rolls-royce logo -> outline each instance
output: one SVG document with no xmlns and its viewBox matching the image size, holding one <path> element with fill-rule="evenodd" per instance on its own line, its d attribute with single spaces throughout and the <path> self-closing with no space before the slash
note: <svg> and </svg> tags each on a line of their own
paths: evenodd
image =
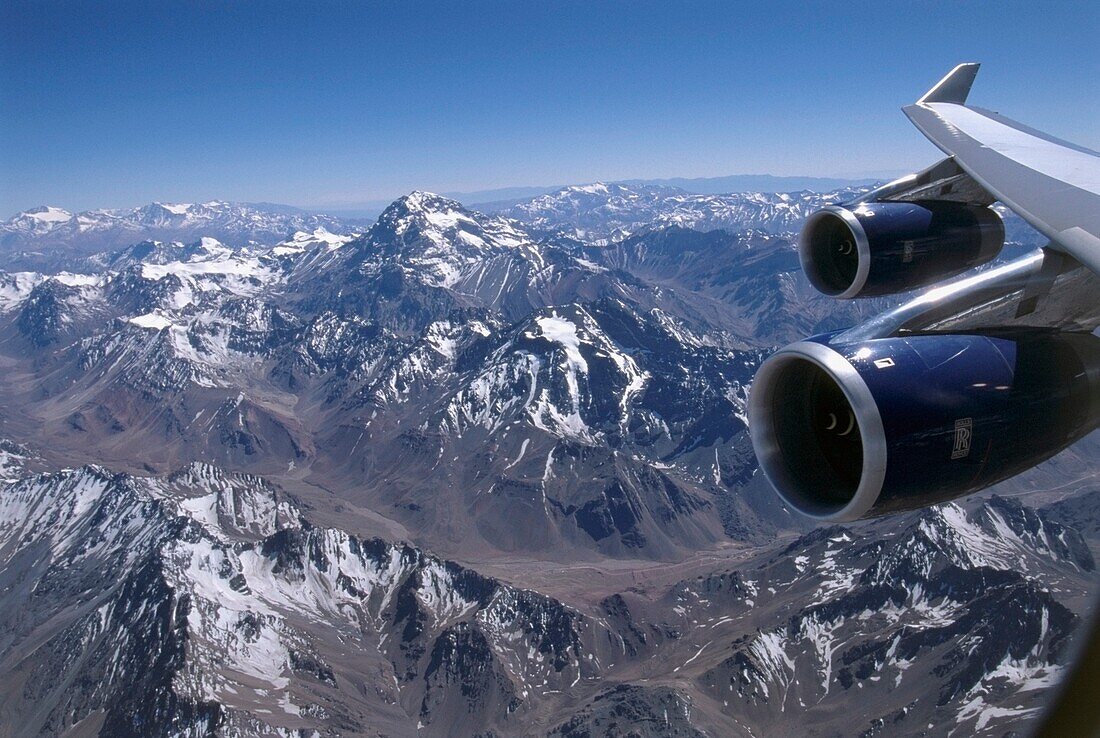
<svg viewBox="0 0 1100 738">
<path fill-rule="evenodd" d="M 914 255 L 914 241 L 903 241 L 903 263 L 908 263 L 912 262 Z"/>
<path fill-rule="evenodd" d="M 972 435 L 972 418 L 963 418 L 956 420 L 954 428 L 954 441 L 951 459 L 959 459 L 968 456 L 970 452 Z"/>
</svg>

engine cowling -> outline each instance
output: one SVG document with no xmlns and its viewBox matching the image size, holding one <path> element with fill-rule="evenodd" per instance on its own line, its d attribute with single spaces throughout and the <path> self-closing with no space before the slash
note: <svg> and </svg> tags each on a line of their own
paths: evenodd
<svg viewBox="0 0 1100 738">
<path fill-rule="evenodd" d="M 1090 334 L 1045 332 L 1009 335 L 926 335 L 834 344 L 842 334 L 815 337 L 784 348 L 762 364 L 749 394 L 748 413 L 750 433 L 762 471 L 791 508 L 820 520 L 841 522 L 923 507 L 966 495 L 1015 475 L 1048 458 L 1100 425 L 1100 339 Z"/>
<path fill-rule="evenodd" d="M 799 248 L 802 266 L 811 283 L 824 294 L 841 298 L 870 297 L 897 293 L 931 284 L 992 260 L 998 255 L 1004 244 L 1004 226 L 999 215 L 991 208 L 944 201 L 926 202 L 872 202 L 849 206 L 829 206 L 811 215 L 801 232 Z"/>
</svg>

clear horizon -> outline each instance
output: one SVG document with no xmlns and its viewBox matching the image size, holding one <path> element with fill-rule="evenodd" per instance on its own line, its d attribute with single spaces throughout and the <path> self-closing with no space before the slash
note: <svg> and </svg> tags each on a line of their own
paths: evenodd
<svg viewBox="0 0 1100 738">
<path fill-rule="evenodd" d="M 390 6 L 196 3 L 159 5 L 8 2 L 0 8 L 0 214 L 50 203 L 74 211 L 165 202 L 239 201 L 285 203 L 309 209 L 348 210 L 415 190 L 461 192 L 630 179 L 715 177 L 750 171 L 777 176 L 864 178 L 921 168 L 939 155 L 899 112 L 961 60 L 984 63 L 971 100 L 1086 147 L 1100 148 L 1100 56 L 1083 56 L 1100 24 L 1100 7 L 1079 3 L 1037 8 L 1029 4 L 857 3 L 839 14 L 831 4 L 623 4 L 418 3 Z"/>
</svg>

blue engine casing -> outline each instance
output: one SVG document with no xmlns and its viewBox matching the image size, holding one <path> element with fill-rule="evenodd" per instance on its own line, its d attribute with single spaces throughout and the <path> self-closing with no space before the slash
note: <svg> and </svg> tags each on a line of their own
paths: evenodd
<svg viewBox="0 0 1100 738">
<path fill-rule="evenodd" d="M 1004 227 L 999 215 L 990 208 L 951 202 L 871 202 L 848 206 L 830 206 L 816 212 L 808 219 L 800 235 L 799 251 L 803 269 L 813 285 L 825 294 L 842 298 L 867 297 L 899 293 L 937 282 L 989 261 L 997 256 L 1004 244 Z"/>
<path fill-rule="evenodd" d="M 788 504 L 807 515 L 829 521 L 846 521 L 923 507 L 972 493 L 1031 468 L 1100 425 L 1100 338 L 1085 333 L 1020 332 L 999 334 L 925 335 L 843 343 L 843 333 L 818 336 L 786 347 L 764 362 L 757 374 L 749 398 L 749 426 L 761 468 Z"/>
</svg>

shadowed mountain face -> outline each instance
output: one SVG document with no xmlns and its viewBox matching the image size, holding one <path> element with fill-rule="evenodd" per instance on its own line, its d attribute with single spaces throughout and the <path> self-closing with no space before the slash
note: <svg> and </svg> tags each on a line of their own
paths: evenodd
<svg viewBox="0 0 1100 738">
<path fill-rule="evenodd" d="M 294 233 L 233 240 L 150 241 L 175 218 L 198 222 L 208 206 L 171 206 L 163 219 L 132 215 L 134 240 L 100 253 L 66 257 L 67 270 L 0 271 L 0 435 L 0 560 L 0 673 L 0 703 L 27 735 L 299 735 L 747 735 L 778 730 L 833 735 L 863 731 L 901 734 L 996 731 L 1034 716 L 1044 689 L 1058 677 L 1092 577 L 1090 546 L 1072 527 L 1088 517 L 1088 496 L 1047 497 L 1042 513 L 1003 498 L 855 527 L 812 531 L 781 507 L 756 470 L 743 409 L 754 370 L 775 345 L 861 320 L 887 303 L 834 303 L 815 294 L 800 272 L 791 233 L 809 209 L 843 194 L 690 196 L 663 188 L 598 185 L 539 197 L 497 216 L 474 212 L 447 198 L 415 191 L 358 232 L 319 220 Z M 1091 439 L 1004 491 L 1086 484 Z M 25 238 L 62 237 L 65 215 L 46 209 Z"/>
</svg>

